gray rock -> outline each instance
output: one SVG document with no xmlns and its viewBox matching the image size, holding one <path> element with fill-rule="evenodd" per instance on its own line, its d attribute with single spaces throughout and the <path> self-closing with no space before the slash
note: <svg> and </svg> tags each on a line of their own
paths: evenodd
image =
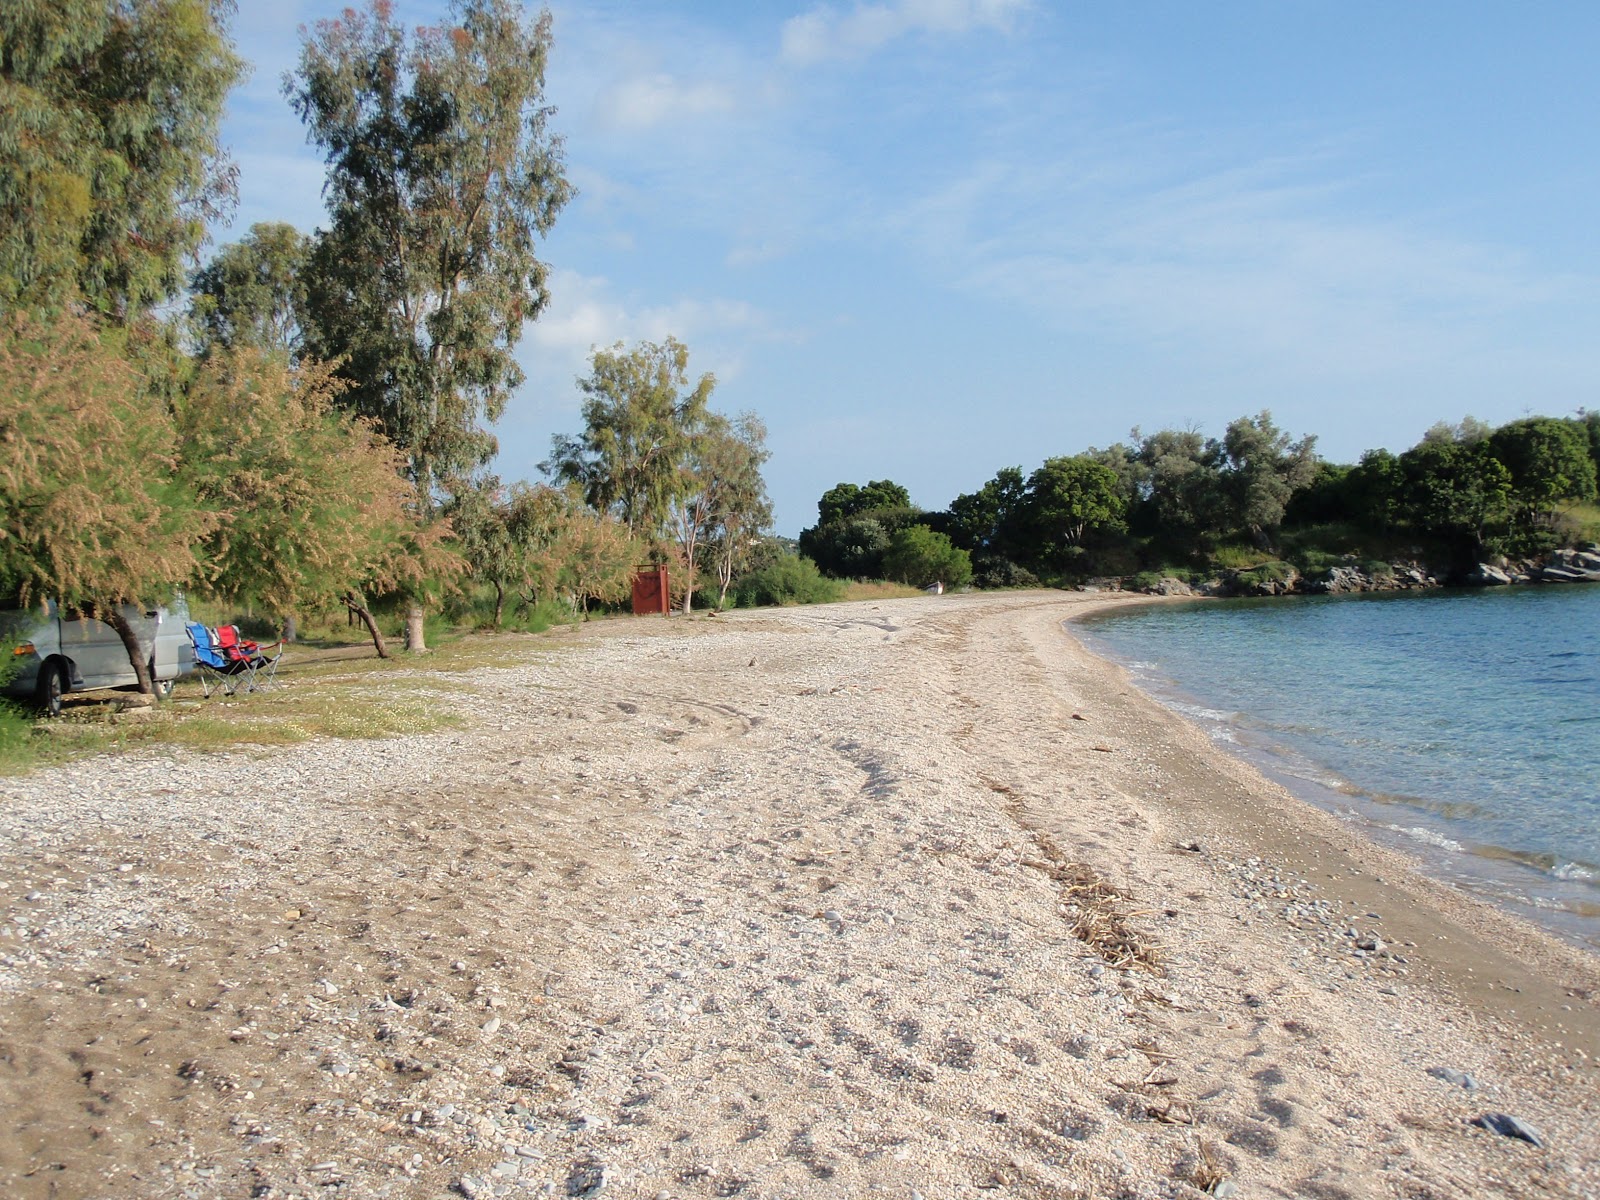
<svg viewBox="0 0 1600 1200">
<path fill-rule="evenodd" d="M 1515 1116 L 1503 1113 L 1487 1113 L 1473 1120 L 1473 1124 L 1507 1138 L 1519 1139 L 1541 1148 L 1545 1145 L 1543 1138 L 1535 1129 Z"/>
<path fill-rule="evenodd" d="M 1230 1179 L 1224 1179 L 1216 1184 L 1210 1193 L 1221 1200 L 1235 1196 L 1239 1193 L 1239 1186 Z"/>
<path fill-rule="evenodd" d="M 1497 586 L 1508 585 L 1512 582 L 1511 577 L 1507 572 L 1491 564 L 1479 563 L 1475 570 L 1468 574 L 1465 579 L 1466 584 L 1477 586 Z"/>
<path fill-rule="evenodd" d="M 1543 566 L 1532 576 L 1542 582 L 1558 583 L 1565 582 L 1600 582 L 1600 570 L 1586 570 L 1579 568 L 1560 566 Z"/>
<path fill-rule="evenodd" d="M 565 1182 L 566 1191 L 569 1196 L 585 1197 L 598 1195 L 606 1185 L 606 1173 L 603 1164 L 591 1161 L 581 1164 L 570 1174 Z"/>
</svg>

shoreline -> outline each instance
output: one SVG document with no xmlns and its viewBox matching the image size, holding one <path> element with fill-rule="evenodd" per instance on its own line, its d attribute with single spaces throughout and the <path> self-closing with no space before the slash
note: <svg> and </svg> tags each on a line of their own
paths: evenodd
<svg viewBox="0 0 1600 1200">
<path fill-rule="evenodd" d="M 408 1195 L 816 1198 L 871 1194 L 1047 1200 L 1069 1194 L 1196 1200 L 1230 1182 L 1240 1195 L 1398 1200 L 1590 1195 L 1600 1164 L 1600 960 L 1432 881 L 1224 752 L 1062 629 L 1065 617 L 1130 598 L 1015 592 L 595 623 L 559 640 L 506 636 L 506 664 L 443 679 L 429 697 L 464 719 L 461 729 L 378 741 L 306 743 L 291 755 L 152 753 L 89 760 L 0 785 L 0 1096 L 0 1190 L 22 1197 L 233 1196 Z M 1537 1129 L 1542 1148 L 1473 1124 L 1499 1112 Z M 426 664 L 405 671 L 406 686 L 428 687 Z"/>
<path fill-rule="evenodd" d="M 1202 816 L 1224 838 L 1222 827 L 1230 815 L 1258 831 L 1246 844 L 1308 879 L 1336 879 L 1352 909 L 1384 909 L 1388 927 L 1434 951 L 1427 959 L 1436 981 L 1492 1019 L 1527 1023 L 1541 1035 L 1566 1034 L 1566 1045 L 1600 1049 L 1600 1013 L 1568 1022 L 1568 989 L 1496 945 L 1517 940 L 1536 958 L 1548 954 L 1571 969 L 1600 972 L 1600 955 L 1592 947 L 1567 940 L 1528 917 L 1437 878 L 1427 870 L 1425 857 L 1409 847 L 1391 845 L 1295 793 L 1241 754 L 1215 744 L 1197 724 L 1142 689 L 1127 668 L 1066 634 L 1082 654 L 1101 664 L 1143 700 L 1192 733 L 1191 748 L 1231 762 L 1255 777 L 1246 794 L 1271 797 L 1315 817 L 1302 828 L 1275 827 L 1251 821 L 1237 803 Z M 1093 614 L 1094 608 L 1066 617 L 1064 628 Z M 1213 761 L 1209 766 L 1221 776 L 1233 775 Z M 1137 602 L 1170 602 L 1166 597 L 1149 597 Z M 1474 944 L 1480 945 L 1482 962 L 1475 962 Z M 1510 930 L 1493 928 L 1502 919 Z"/>
<path fill-rule="evenodd" d="M 1343 821 L 1356 821 L 1369 839 L 1421 863 L 1423 874 L 1536 926 L 1588 952 L 1600 954 L 1600 893 L 1591 885 L 1571 881 L 1527 861 L 1527 855 L 1514 849 L 1466 841 L 1464 833 L 1408 807 L 1403 796 L 1397 806 L 1339 773 L 1337 768 L 1307 757 L 1302 753 L 1231 719 L 1236 715 L 1208 709 L 1206 698 L 1189 694 L 1175 679 L 1142 677 L 1140 660 L 1126 660 L 1108 645 L 1098 645 L 1092 628 L 1095 611 L 1070 618 L 1065 626 L 1081 628 L 1080 642 L 1091 654 L 1118 665 L 1149 698 L 1200 728 L 1219 749 L 1242 760 L 1304 802 Z M 1529 892 L 1539 885 L 1555 894 L 1556 907 L 1544 905 Z M 1232 598 L 1153 598 L 1165 602 L 1205 603 Z M 1221 738 L 1209 735 L 1213 726 L 1227 734 Z"/>
</svg>

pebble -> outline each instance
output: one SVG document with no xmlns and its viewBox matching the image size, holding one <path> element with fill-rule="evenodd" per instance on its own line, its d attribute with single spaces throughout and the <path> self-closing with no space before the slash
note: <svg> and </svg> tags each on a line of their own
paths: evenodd
<svg viewBox="0 0 1600 1200">
<path fill-rule="evenodd" d="M 484 1035 L 491 1036 L 500 1029 L 502 1022 L 499 1017 L 494 1017 L 483 1023 L 481 1029 Z"/>
<path fill-rule="evenodd" d="M 1239 1187 L 1235 1182 L 1229 1179 L 1224 1179 L 1216 1184 L 1212 1190 L 1211 1195 L 1218 1198 L 1224 1200 L 1228 1197 L 1236 1196 L 1239 1192 Z"/>
<path fill-rule="evenodd" d="M 1480 1086 L 1475 1078 L 1469 1073 L 1459 1071 L 1445 1067 L 1432 1067 L 1427 1069 L 1427 1074 L 1450 1084 L 1462 1087 L 1468 1090 L 1475 1090 Z"/>
<path fill-rule="evenodd" d="M 1473 1124 L 1505 1137 L 1522 1140 L 1540 1148 L 1545 1147 L 1545 1142 L 1537 1130 L 1513 1115 L 1502 1113 L 1487 1113 L 1473 1120 Z"/>
</svg>

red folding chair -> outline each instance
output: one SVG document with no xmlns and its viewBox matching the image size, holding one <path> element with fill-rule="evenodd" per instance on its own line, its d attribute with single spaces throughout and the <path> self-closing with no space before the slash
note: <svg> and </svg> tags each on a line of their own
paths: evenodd
<svg viewBox="0 0 1600 1200">
<path fill-rule="evenodd" d="M 276 669 L 283 652 L 284 644 L 282 640 L 269 644 L 268 648 L 275 651 L 268 655 L 257 642 L 243 639 L 236 625 L 223 625 L 216 629 L 216 644 L 223 658 L 245 675 L 246 691 L 263 690 L 274 682 Z"/>
</svg>

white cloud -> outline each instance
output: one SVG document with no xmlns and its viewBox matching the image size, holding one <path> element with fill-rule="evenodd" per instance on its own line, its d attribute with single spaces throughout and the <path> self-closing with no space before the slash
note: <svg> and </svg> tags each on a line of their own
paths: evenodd
<svg viewBox="0 0 1600 1200">
<path fill-rule="evenodd" d="M 861 57 L 902 36 L 917 33 L 957 35 L 984 28 L 1006 31 L 1031 0 L 896 0 L 890 3 L 859 3 L 846 13 L 825 4 L 786 21 L 781 34 L 781 57 L 790 63 L 807 65 L 828 60 Z"/>
<path fill-rule="evenodd" d="M 722 84 L 713 82 L 685 82 L 665 73 L 655 73 L 621 80 L 603 89 L 596 98 L 595 109 L 598 120 L 607 128 L 629 131 L 636 131 L 689 120 L 728 114 L 736 109 L 734 90 Z"/>
<path fill-rule="evenodd" d="M 609 280 L 560 269 L 551 273 L 551 305 L 529 331 L 529 341 L 547 351 L 576 356 L 581 363 L 592 347 L 639 340 L 660 341 L 671 335 L 691 345 L 697 336 L 715 337 L 731 333 L 765 332 L 768 322 L 764 315 L 747 302 L 722 299 L 702 300 L 683 297 L 668 303 L 632 308 L 613 295 Z"/>
<path fill-rule="evenodd" d="M 1349 379 L 1424 369 L 1429 363 L 1468 361 L 1484 353 L 1496 323 L 1546 309 L 1594 288 L 1590 282 L 1542 274 L 1505 249 L 1448 237 L 1417 222 L 1359 215 L 1359 187 L 1339 177 L 1337 161 L 1317 155 L 1234 166 L 1187 164 L 1162 181 L 1133 154 L 1052 167 L 1004 157 L 990 160 L 903 208 L 890 224 L 936 270 L 963 279 L 978 292 L 1034 311 L 1054 324 L 1160 353 L 1175 349 L 1192 361 L 1268 367 L 1288 378 L 1310 372 Z"/>
<path fill-rule="evenodd" d="M 527 373 L 537 407 L 569 412 L 578 406 L 573 380 L 588 373 L 590 355 L 594 349 L 674 337 L 691 348 L 691 372 L 712 371 L 722 383 L 737 377 L 742 370 L 746 343 L 794 340 L 794 335 L 775 328 L 768 315 L 747 302 L 720 298 L 704 299 L 681 297 L 664 304 L 632 305 L 615 295 L 609 280 L 561 269 L 551 272 L 551 305 L 527 331 L 518 358 Z"/>
</svg>

